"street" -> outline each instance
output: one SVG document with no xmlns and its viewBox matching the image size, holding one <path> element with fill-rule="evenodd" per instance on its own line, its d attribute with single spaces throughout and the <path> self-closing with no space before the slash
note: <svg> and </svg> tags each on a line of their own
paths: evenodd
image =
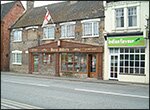
<svg viewBox="0 0 150 110">
<path fill-rule="evenodd" d="M 143 85 L 133 84 L 127 85 L 111 84 L 107 84 L 83 82 L 71 81 L 63 80 L 51 79 L 41 78 L 31 77 L 21 76 L 17 76 L 6 74 L 1 74 L 1 109 L 9 109 L 7 108 L 16 109 L 23 109 L 23 108 L 27 109 L 31 108 L 38 109 L 149 109 L 149 85 Z"/>
</svg>

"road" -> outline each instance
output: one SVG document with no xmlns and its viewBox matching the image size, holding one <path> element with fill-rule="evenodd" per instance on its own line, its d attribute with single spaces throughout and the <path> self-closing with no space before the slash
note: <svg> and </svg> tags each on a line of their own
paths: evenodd
<svg viewBox="0 0 150 110">
<path fill-rule="evenodd" d="M 9 109 L 7 108 L 16 109 L 23 109 L 21 108 L 28 109 L 81 109 L 149 109 L 149 85 L 144 85 L 132 84 L 128 85 L 98 83 L 80 82 L 54 79 L 38 78 L 35 77 L 17 76 L 5 74 L 1 74 L 1 108 L 4 109 Z"/>
</svg>

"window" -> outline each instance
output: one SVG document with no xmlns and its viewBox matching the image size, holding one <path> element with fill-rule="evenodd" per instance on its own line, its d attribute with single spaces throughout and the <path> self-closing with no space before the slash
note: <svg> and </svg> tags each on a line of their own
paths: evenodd
<svg viewBox="0 0 150 110">
<path fill-rule="evenodd" d="M 128 25 L 129 27 L 136 26 L 137 26 L 137 16 L 136 7 L 132 7 L 128 8 Z"/>
<path fill-rule="evenodd" d="M 99 35 L 99 23 L 100 19 L 95 19 L 93 20 L 85 20 L 81 21 L 83 29 L 83 37 L 98 37 Z"/>
<path fill-rule="evenodd" d="M 14 42 L 22 41 L 22 30 L 17 30 L 15 31 L 14 32 Z"/>
<path fill-rule="evenodd" d="M 116 14 L 116 27 L 124 27 L 124 9 L 122 8 L 118 9 L 115 10 Z"/>
<path fill-rule="evenodd" d="M 145 72 L 145 48 L 121 48 L 119 49 L 115 48 L 111 48 L 110 51 L 110 53 L 116 53 L 115 50 L 118 50 L 120 58 L 120 64 L 119 69 L 120 67 L 120 73 L 125 74 L 144 74 Z"/>
<path fill-rule="evenodd" d="M 55 31 L 55 27 L 53 26 L 46 26 L 48 27 L 44 27 L 44 28 L 43 31 L 44 29 L 43 39 L 54 39 Z"/>
<path fill-rule="evenodd" d="M 61 38 L 74 38 L 75 36 L 75 22 L 72 22 L 68 23 L 64 23 L 60 24 L 61 26 Z"/>
<path fill-rule="evenodd" d="M 53 54 L 45 53 L 43 53 L 43 64 L 51 64 L 53 59 Z"/>
<path fill-rule="evenodd" d="M 16 51 L 12 51 L 12 64 L 22 64 L 22 51 L 14 50 Z"/>
<path fill-rule="evenodd" d="M 87 67 L 86 54 L 76 53 L 75 54 L 71 53 L 62 53 L 61 56 L 61 70 L 64 71 L 69 71 L 74 72 L 72 71 L 77 72 L 86 72 L 87 68 L 86 70 Z"/>
<path fill-rule="evenodd" d="M 114 26 L 116 29 L 121 29 L 122 28 L 126 29 L 131 28 L 137 28 L 135 27 L 139 26 L 139 22 L 138 21 L 139 15 L 137 13 L 139 9 L 138 10 L 138 6 L 131 6 L 133 7 L 129 6 L 131 7 L 117 8 L 115 9 L 114 13 L 115 17 L 115 21 Z"/>
</svg>

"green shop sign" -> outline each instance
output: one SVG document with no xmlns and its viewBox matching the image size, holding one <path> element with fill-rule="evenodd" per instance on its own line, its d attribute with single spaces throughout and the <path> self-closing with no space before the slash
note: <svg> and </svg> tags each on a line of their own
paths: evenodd
<svg viewBox="0 0 150 110">
<path fill-rule="evenodd" d="M 108 40 L 108 47 L 145 47 L 145 40 L 143 36 L 133 36 L 135 37 L 131 36 L 127 36 L 129 37 L 109 37 Z"/>
</svg>

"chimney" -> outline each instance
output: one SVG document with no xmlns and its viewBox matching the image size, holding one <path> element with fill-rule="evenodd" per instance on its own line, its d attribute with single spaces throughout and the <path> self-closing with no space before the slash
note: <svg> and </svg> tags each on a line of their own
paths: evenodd
<svg viewBox="0 0 150 110">
<path fill-rule="evenodd" d="M 27 10 L 29 10 L 33 8 L 34 6 L 34 1 L 30 0 L 32 1 L 27 1 Z"/>
</svg>

